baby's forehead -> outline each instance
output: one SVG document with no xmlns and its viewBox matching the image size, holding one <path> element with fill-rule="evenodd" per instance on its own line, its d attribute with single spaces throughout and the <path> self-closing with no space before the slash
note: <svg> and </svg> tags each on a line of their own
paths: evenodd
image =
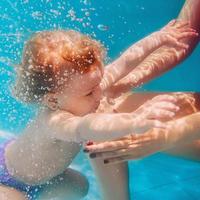
<svg viewBox="0 0 200 200">
<path fill-rule="evenodd" d="M 98 85 L 99 84 L 100 84 L 102 77 L 100 70 L 96 70 L 83 74 L 79 74 L 73 77 L 72 78 L 72 82 L 74 86 L 80 88 L 82 90 L 88 89 L 88 90 L 93 87 Z"/>
<path fill-rule="evenodd" d="M 87 73 L 82 75 L 81 78 L 84 82 L 85 80 L 87 84 L 92 83 L 99 83 L 101 81 L 102 77 L 101 71 L 98 69 L 97 70 L 91 71 Z"/>
</svg>

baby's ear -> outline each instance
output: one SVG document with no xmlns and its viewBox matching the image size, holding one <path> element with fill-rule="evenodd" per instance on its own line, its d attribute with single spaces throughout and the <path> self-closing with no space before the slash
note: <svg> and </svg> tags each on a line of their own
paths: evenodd
<svg viewBox="0 0 200 200">
<path fill-rule="evenodd" d="M 48 107 L 53 110 L 57 110 L 58 108 L 58 101 L 57 97 L 55 93 L 48 93 L 44 95 L 43 100 L 43 104 L 44 104 Z"/>
</svg>

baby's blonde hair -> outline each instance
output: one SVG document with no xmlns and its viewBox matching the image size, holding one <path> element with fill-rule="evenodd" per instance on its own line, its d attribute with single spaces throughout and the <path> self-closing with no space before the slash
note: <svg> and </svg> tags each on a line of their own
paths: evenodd
<svg viewBox="0 0 200 200">
<path fill-rule="evenodd" d="M 29 103 L 35 103 L 40 102 L 45 94 L 49 92 L 54 92 L 60 89 L 68 80 L 70 75 L 76 73 L 86 73 L 92 70 L 94 70 L 98 67 L 102 70 L 104 55 L 104 49 L 100 43 L 92 39 L 91 38 L 76 31 L 71 30 L 67 31 L 55 30 L 57 31 L 44 31 L 36 33 L 26 44 L 23 51 L 23 55 L 22 62 L 17 68 L 17 78 L 16 82 L 14 95 L 19 99 L 24 102 Z"/>
</svg>

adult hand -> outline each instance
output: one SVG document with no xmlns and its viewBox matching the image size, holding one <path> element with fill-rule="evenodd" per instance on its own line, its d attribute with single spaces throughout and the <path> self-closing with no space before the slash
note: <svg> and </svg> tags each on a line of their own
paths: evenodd
<svg viewBox="0 0 200 200">
<path fill-rule="evenodd" d="M 185 38 L 192 37 L 197 37 L 198 35 L 199 34 L 195 30 L 191 28 L 189 22 L 183 21 L 173 20 L 170 22 L 163 28 L 158 32 L 158 35 L 161 40 L 162 41 L 167 43 L 170 44 L 177 46 L 181 48 L 183 48 L 187 49 L 189 46 L 181 42 L 180 40 Z"/>
<path fill-rule="evenodd" d="M 194 121 L 195 117 L 197 118 L 199 119 L 200 113 L 197 117 L 195 116 L 198 114 L 194 114 L 175 120 L 166 123 L 167 129 L 159 129 L 155 128 L 143 134 L 137 134 L 129 135 L 120 139 L 114 141 L 99 143 L 89 143 L 85 148 L 85 152 L 90 153 L 90 158 L 103 158 L 105 163 L 116 163 L 131 160 L 139 159 L 157 152 L 169 149 L 179 145 L 185 144 L 194 140 L 196 137 L 199 138 L 199 136 L 196 126 L 198 125 L 192 125 Z M 198 119 L 196 122 L 193 124 L 198 124 Z"/>
<path fill-rule="evenodd" d="M 175 118 L 180 118 L 166 123 L 166 129 L 162 129 L 154 128 L 143 134 L 135 134 L 124 137 L 114 141 L 99 143 L 90 143 L 85 147 L 85 151 L 90 153 L 91 158 L 100 157 L 105 160 L 105 163 L 109 163 L 122 162 L 128 160 L 134 159 L 138 159 L 163 150 L 169 149 L 175 146 L 175 144 L 179 144 L 192 141 L 192 140 L 188 138 L 192 137 L 194 131 L 192 130 L 195 129 L 191 125 L 194 120 L 191 114 L 196 113 L 197 111 L 195 98 L 194 94 L 190 93 L 173 93 L 173 95 L 176 99 L 177 104 L 180 109 L 176 114 Z M 198 122 L 195 123 L 198 124 Z"/>
<path fill-rule="evenodd" d="M 99 143 L 89 143 L 85 148 L 85 152 L 89 152 L 91 158 L 103 158 L 105 164 L 110 163 L 116 163 L 125 161 L 130 160 L 140 159 L 141 158 L 147 156 L 156 152 L 161 151 L 165 149 L 170 146 L 170 141 L 169 143 L 168 136 L 169 132 L 168 130 L 160 129 L 154 129 L 150 131 L 143 134 L 139 134 L 129 135 L 120 139 L 114 141 Z"/>
</svg>

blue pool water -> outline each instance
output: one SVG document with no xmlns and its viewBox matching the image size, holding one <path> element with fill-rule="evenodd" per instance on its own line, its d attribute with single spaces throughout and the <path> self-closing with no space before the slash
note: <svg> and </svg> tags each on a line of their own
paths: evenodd
<svg viewBox="0 0 200 200">
<path fill-rule="evenodd" d="M 40 0 L 36 1 L 30 0 L 18 0 L 14 1 L 6 0 L 0 0 L 0 66 L 0 126 L 2 138 L 7 136 L 3 133 L 8 132 L 18 135 L 30 119 L 35 115 L 36 108 L 24 105 L 18 102 L 11 96 L 9 88 L 15 78 L 15 74 L 13 69 L 13 65 L 19 62 L 24 41 L 35 31 L 54 28 L 75 29 L 90 34 L 97 39 L 101 40 L 108 49 L 108 61 L 115 58 L 131 44 L 152 32 L 159 29 L 170 20 L 177 16 L 184 2 L 183 0 L 156 0 L 152 1 L 146 0 L 112 0 L 114 1 L 102 0 L 95 1 L 89 0 Z M 200 164 L 198 163 L 173 157 L 163 154 L 157 154 L 139 161 L 133 161 L 129 163 L 130 171 L 130 187 L 132 199 L 141 200 L 161 199 L 168 200 L 175 200 L 179 199 L 188 200 L 199 199 L 200 191 Z M 173 70 L 143 86 L 138 90 L 147 91 L 200 91 L 199 76 L 199 63 L 200 45 L 189 58 Z M 71 166 L 81 171 L 88 177 L 90 184 L 90 190 L 88 195 L 84 200 L 99 200 L 99 192 L 94 175 L 85 156 L 81 154 Z"/>
</svg>

